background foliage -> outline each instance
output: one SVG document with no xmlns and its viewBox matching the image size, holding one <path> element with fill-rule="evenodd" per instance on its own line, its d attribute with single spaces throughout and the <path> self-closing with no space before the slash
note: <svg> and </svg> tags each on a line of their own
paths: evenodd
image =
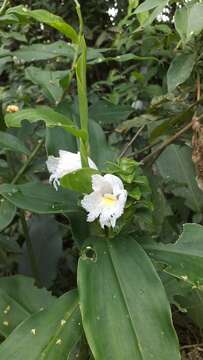
<svg viewBox="0 0 203 360">
<path fill-rule="evenodd" d="M 201 359 L 201 333 L 203 325 L 202 288 L 203 270 L 202 222 L 203 194 L 197 185 L 196 176 L 202 176 L 201 170 L 196 174 L 192 159 L 192 119 L 202 117 L 201 79 L 203 70 L 202 53 L 203 5 L 201 1 L 143 1 L 129 0 L 106 1 L 87 0 L 81 3 L 87 47 L 87 84 L 89 107 L 90 156 L 102 170 L 108 166 L 116 175 L 116 170 L 111 162 L 118 157 L 126 156 L 142 163 L 144 173 L 148 178 L 152 193 L 150 205 L 148 194 L 144 200 L 147 205 L 138 209 L 128 232 L 142 239 L 142 244 L 159 272 L 173 310 L 173 316 L 181 347 L 183 359 Z M 78 100 L 75 77 L 71 80 L 75 46 L 66 40 L 66 36 L 45 24 L 27 18 L 19 6 L 21 1 L 11 1 L 1 15 L 0 22 L 1 43 L 0 52 L 0 94 L 1 98 L 0 125 L 0 267 L 1 316 L 0 333 L 1 338 L 0 355 L 2 359 L 11 359 L 14 351 L 20 359 L 29 357 L 29 346 L 25 347 L 24 342 L 35 348 L 34 358 L 63 359 L 69 353 L 68 359 L 88 359 L 92 356 L 83 333 L 75 288 L 77 284 L 76 270 L 81 246 L 89 235 L 84 213 L 77 206 L 77 194 L 61 188 L 57 194 L 52 187 L 47 186 L 48 174 L 45 163 L 48 154 L 57 156 L 60 149 L 77 152 L 78 138 L 72 135 L 83 135 L 77 127 L 79 123 Z M 73 1 L 34 1 L 27 1 L 24 5 L 32 10 L 45 9 L 61 17 L 78 31 L 78 20 Z M 90 289 L 83 289 L 82 279 L 92 273 L 80 258 L 79 287 L 85 302 Z M 100 344 L 91 343 L 90 347 L 98 351 L 98 359 L 102 359 L 99 346 L 105 346 L 107 340 L 103 338 Z M 137 185 L 133 196 L 139 200 L 144 189 Z M 8 105 L 17 105 L 21 111 L 13 113 L 8 112 Z M 35 257 L 31 265 L 28 256 L 29 247 L 33 248 Z M 125 279 L 132 285 L 134 275 L 129 269 Z M 42 335 L 38 343 L 36 329 L 42 323 Z M 132 184 L 131 174 L 123 172 L 123 179 Z M 37 285 L 44 288 L 39 290 L 28 276 L 35 277 Z M 101 266 L 113 272 L 107 260 Z M 113 322 L 116 317 L 113 305 L 111 310 Z M 95 316 L 96 330 L 100 315 Z M 98 252 L 105 250 L 98 242 Z M 44 326 L 47 322 L 51 324 L 49 330 Z M 99 298 L 92 303 L 92 307 L 99 302 Z M 13 336 L 9 336 L 20 323 Z M 91 332 L 87 325 L 87 331 L 91 339 Z M 128 246 L 136 246 L 129 241 Z M 15 340 L 21 337 L 22 343 Z M 59 320 L 62 326 L 57 328 Z"/>
</svg>

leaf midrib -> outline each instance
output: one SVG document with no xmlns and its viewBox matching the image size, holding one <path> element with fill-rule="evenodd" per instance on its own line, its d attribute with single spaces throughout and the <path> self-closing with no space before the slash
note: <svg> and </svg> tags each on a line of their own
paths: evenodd
<svg viewBox="0 0 203 360">
<path fill-rule="evenodd" d="M 109 258 L 112 265 L 113 271 L 117 280 L 117 281 L 119 285 L 120 292 L 122 296 L 124 305 L 126 308 L 129 315 L 129 316 L 131 327 L 135 336 L 135 340 L 136 338 L 138 352 L 140 353 L 140 358 L 141 360 L 145 360 L 145 359 L 142 352 L 141 351 L 139 344 L 140 343 L 135 329 L 134 326 L 130 311 L 128 307 L 128 303 L 124 292 L 122 290 L 121 283 L 121 279 L 120 281 L 119 275 L 116 270 L 116 267 L 113 260 L 113 256 L 111 250 L 111 246 L 110 248 L 108 240 L 106 240 L 106 244 L 107 244 Z"/>
</svg>

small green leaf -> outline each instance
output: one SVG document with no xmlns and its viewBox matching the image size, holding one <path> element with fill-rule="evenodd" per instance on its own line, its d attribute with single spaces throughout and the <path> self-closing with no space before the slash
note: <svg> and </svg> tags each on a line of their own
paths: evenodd
<svg viewBox="0 0 203 360">
<path fill-rule="evenodd" d="M 165 244 L 161 243 L 149 242 L 144 246 L 145 249 L 149 254 L 152 258 L 161 263 L 166 265 L 164 271 L 185 281 L 193 285 L 203 285 L 203 226 L 196 224 L 185 224 L 183 228 L 183 232 L 177 242 L 173 244 Z"/>
<path fill-rule="evenodd" d="M 203 29 L 203 4 L 201 3 L 196 3 L 189 9 L 188 26 L 188 38 L 192 36 L 193 35 L 198 35 Z"/>
<path fill-rule="evenodd" d="M 137 14 L 143 12 L 145 12 L 159 6 L 161 2 L 165 3 L 165 0 L 146 0 L 136 8 L 135 13 Z"/>
<path fill-rule="evenodd" d="M 46 106 L 39 106 L 35 108 L 34 109 L 30 108 L 19 111 L 15 113 L 10 113 L 5 115 L 5 121 L 7 126 L 10 127 L 20 127 L 23 120 L 27 120 L 32 123 L 40 120 L 44 121 L 47 127 L 62 127 L 67 131 L 74 135 L 75 136 L 83 138 L 83 139 L 86 138 L 86 134 L 84 130 L 82 130 L 78 129 L 70 119 L 62 114 L 57 112 Z"/>
<path fill-rule="evenodd" d="M 78 305 L 77 291 L 72 291 L 62 296 L 46 309 L 39 312 L 31 316 L 15 329 L 12 333 L 0 346 L 0 358 L 6 360 L 12 360 L 15 353 L 15 360 L 27 359 L 32 360 L 40 359 L 47 360 L 66 360 L 75 345 L 81 338 L 81 323 Z"/>
<path fill-rule="evenodd" d="M 11 8 L 7 11 L 7 14 L 13 14 L 17 16 L 20 16 L 24 18 L 31 18 L 41 23 L 44 23 L 56 29 L 60 32 L 64 34 L 67 38 L 70 38 L 73 42 L 77 43 L 78 39 L 78 36 L 75 30 L 60 17 L 51 13 L 46 10 L 40 9 L 42 10 L 30 10 L 27 8 L 21 5 Z"/>
<path fill-rule="evenodd" d="M 10 202 L 3 198 L 0 198 L 0 231 L 1 231 L 7 227 L 12 221 L 16 213 L 16 209 L 15 205 L 11 204 Z"/>
<path fill-rule="evenodd" d="M 43 214 L 50 213 L 55 213 L 72 212 L 77 210 L 77 197 L 74 193 L 64 189 L 59 188 L 58 192 L 51 186 L 42 184 L 42 183 L 33 182 L 21 185 L 17 185 L 7 184 L 0 185 L 0 194 L 6 199 L 17 207 L 28 210 L 34 212 Z"/>
<path fill-rule="evenodd" d="M 184 6 L 185 7 L 179 8 L 177 9 L 175 13 L 174 19 L 175 23 L 175 27 L 180 36 L 182 41 L 185 42 L 186 38 L 187 39 L 188 21 L 188 14 L 189 10 L 188 8 Z"/>
<path fill-rule="evenodd" d="M 100 173 L 97 170 L 89 168 L 83 168 L 76 171 L 70 173 L 61 178 L 60 182 L 61 186 L 70 190 L 71 190 L 83 193 L 90 193 L 92 189 L 92 175 Z"/>
<path fill-rule="evenodd" d="M 184 82 L 189 78 L 195 64 L 196 57 L 195 53 L 186 54 L 182 53 L 182 54 L 177 55 L 172 61 L 168 70 L 167 75 L 167 79 L 168 91 L 170 92 L 174 91 L 176 87 Z"/>
<path fill-rule="evenodd" d="M 26 146 L 15 136 L 11 134 L 4 132 L 0 131 L 0 148 L 2 148 L 6 150 L 23 153 L 29 156 L 30 152 Z"/>
<path fill-rule="evenodd" d="M 85 334 L 93 355 L 95 359 L 124 360 L 150 360 L 148 358 L 164 360 L 180 360 L 177 338 L 171 322 L 171 317 L 169 304 L 161 282 L 150 260 L 144 251 L 134 239 L 127 237 L 117 237 L 113 239 L 101 238 L 91 238 L 83 249 L 79 262 L 78 274 L 79 300 Z"/>
</svg>

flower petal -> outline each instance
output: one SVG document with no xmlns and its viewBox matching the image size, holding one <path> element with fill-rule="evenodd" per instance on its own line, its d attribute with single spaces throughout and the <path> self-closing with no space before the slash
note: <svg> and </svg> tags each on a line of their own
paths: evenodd
<svg viewBox="0 0 203 360">
<path fill-rule="evenodd" d="M 94 191 L 99 192 L 102 194 L 108 193 L 112 193 L 113 189 L 110 183 L 107 180 L 106 181 L 104 176 L 98 175 L 97 174 L 92 176 L 92 187 Z"/>
<path fill-rule="evenodd" d="M 122 182 L 120 178 L 114 175 L 110 174 L 106 174 L 105 176 L 104 174 L 104 180 L 108 182 L 110 184 L 111 184 L 113 190 L 113 194 L 117 196 L 118 195 L 124 190 L 124 187 Z"/>
<path fill-rule="evenodd" d="M 56 171 L 58 166 L 59 160 L 59 158 L 57 157 L 52 156 L 48 156 L 48 160 L 46 162 L 47 167 L 49 172 L 52 173 Z"/>
<path fill-rule="evenodd" d="M 92 192 L 91 194 L 85 195 L 81 202 L 82 207 L 88 212 L 89 212 L 87 219 L 88 222 L 91 222 L 98 218 L 102 210 L 101 203 L 102 201 L 102 197 L 100 193 L 98 192 Z"/>
</svg>

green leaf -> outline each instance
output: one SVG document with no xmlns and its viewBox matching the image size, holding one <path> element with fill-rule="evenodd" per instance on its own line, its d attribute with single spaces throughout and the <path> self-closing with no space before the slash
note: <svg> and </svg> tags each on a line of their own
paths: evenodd
<svg viewBox="0 0 203 360">
<path fill-rule="evenodd" d="M 106 101 L 98 101 L 98 102 L 92 105 L 89 110 L 89 117 L 99 123 L 103 125 L 106 125 L 111 124 L 116 125 L 121 122 L 127 119 L 130 114 L 133 110 L 132 107 L 124 105 L 115 105 Z"/>
<path fill-rule="evenodd" d="M 61 85 L 60 84 L 60 80 L 61 80 L 66 77 L 69 72 L 67 71 L 52 71 L 44 69 L 42 69 L 32 66 L 29 67 L 25 69 L 25 77 L 33 83 L 39 86 L 42 90 L 44 94 L 50 101 L 54 101 L 55 104 L 57 104 L 61 101 L 64 91 Z"/>
<path fill-rule="evenodd" d="M 62 240 L 62 232 L 59 225 L 56 221 L 53 216 L 41 215 L 34 215 L 28 223 L 29 234 L 33 249 L 37 265 L 37 268 L 39 273 L 40 283 L 48 288 L 51 286 L 53 281 L 56 277 L 57 267 L 59 260 L 62 255 L 62 249 L 63 245 Z M 19 273 L 29 276 L 32 276 L 33 273 L 30 264 L 30 259 L 28 253 L 26 244 L 23 245 L 22 252 L 23 252 L 19 262 Z"/>
<path fill-rule="evenodd" d="M 185 42 L 186 38 L 187 40 L 188 22 L 188 14 L 189 10 L 188 8 L 184 6 L 185 7 L 179 8 L 176 10 L 174 18 L 176 31 L 178 32 L 180 36 L 182 41 Z"/>
<path fill-rule="evenodd" d="M 184 224 L 183 227 L 183 231 L 178 241 L 174 244 L 166 244 L 160 243 L 148 242 L 144 247 L 153 259 L 166 265 L 164 271 L 185 281 L 193 285 L 203 285 L 203 244 L 202 240 L 203 236 L 203 226 L 196 224 Z"/>
<path fill-rule="evenodd" d="M 114 160 L 116 156 L 116 152 L 113 148 L 108 145 L 105 134 L 102 128 L 99 124 L 92 120 L 90 120 L 89 123 L 89 127 L 90 147 L 90 155 L 91 159 L 95 162 L 99 169 L 104 170 L 108 161 L 112 161 Z"/>
<path fill-rule="evenodd" d="M 43 308 L 55 303 L 55 298 L 45 289 L 39 289 L 34 286 L 34 279 L 29 278 L 21 275 L 14 275 L 16 276 L 4 277 L 0 278 L 0 332 L 1 336 L 7 337 L 17 326 L 32 314 L 39 312 Z"/>
<path fill-rule="evenodd" d="M 55 213 L 72 212 L 77 210 L 76 201 L 77 203 L 77 197 L 74 193 L 67 190 L 61 188 L 57 191 L 51 186 L 40 183 L 35 182 L 21 185 L 17 185 L 7 184 L 0 185 L 0 194 L 10 202 L 17 207 L 28 210 L 34 212 L 43 214 L 50 213 Z"/>
<path fill-rule="evenodd" d="M 5 121 L 7 126 L 10 127 L 20 127 L 23 120 L 27 120 L 32 123 L 40 120 L 44 121 L 47 127 L 58 127 L 56 126 L 62 127 L 69 132 L 75 136 L 86 138 L 86 134 L 84 130 L 79 130 L 70 119 L 62 114 L 57 112 L 46 106 L 39 106 L 33 109 L 31 108 L 26 109 L 13 113 L 9 113 L 5 115 Z"/>
<path fill-rule="evenodd" d="M 76 138 L 70 134 L 66 132 L 63 128 L 56 127 L 54 128 L 47 128 L 46 131 L 46 146 L 47 154 L 49 155 L 53 155 L 58 156 L 59 152 L 59 150 L 63 149 L 64 150 L 76 153 L 77 151 L 77 147 Z"/>
<path fill-rule="evenodd" d="M 54 28 L 65 35 L 66 37 L 71 39 L 73 42 L 77 43 L 78 40 L 78 36 L 75 30 L 60 17 L 51 13 L 46 10 L 31 10 L 21 5 L 9 9 L 6 14 L 12 14 L 26 18 L 31 18 L 41 23 L 44 23 Z"/>
<path fill-rule="evenodd" d="M 198 35 L 203 29 L 203 20 L 202 22 L 203 16 L 203 4 L 201 3 L 196 3 L 190 8 L 189 8 L 188 27 L 188 38 L 192 36 L 193 35 Z"/>
<path fill-rule="evenodd" d="M 16 209 L 15 205 L 12 204 L 8 201 L 2 198 L 0 200 L 0 231 L 4 230 L 12 221 L 16 213 Z"/>
<path fill-rule="evenodd" d="M 47 60 L 51 59 L 55 59 L 56 57 L 60 57 L 65 58 L 66 61 L 72 61 L 74 56 L 74 48 L 72 45 L 65 42 L 61 40 L 49 44 L 37 43 L 32 44 L 28 46 L 24 46 L 17 50 L 12 52 L 12 54 L 15 60 L 22 62 L 30 62 Z"/>
<path fill-rule="evenodd" d="M 189 78 L 195 64 L 196 58 L 196 54 L 194 53 L 187 54 L 181 53 L 183 54 L 176 55 L 174 59 L 172 61 L 168 70 L 167 75 L 167 79 L 168 91 L 170 92 L 174 91 L 176 87 L 184 82 Z"/>
<path fill-rule="evenodd" d="M 169 305 L 161 282 L 147 255 L 134 239 L 127 237 L 123 238 L 119 237 L 113 239 L 101 238 L 93 238 L 89 240 L 80 257 L 78 273 L 79 300 L 83 324 L 87 340 L 95 359 L 144 360 L 149 360 L 149 353 L 151 358 L 165 360 L 180 359 L 177 339 L 172 325 Z"/>
<path fill-rule="evenodd" d="M 13 354 L 15 354 L 15 360 L 29 359 L 30 360 L 37 360 L 41 359 L 46 360 L 67 360 L 72 349 L 79 340 L 81 336 L 80 315 L 78 307 L 78 301 L 77 292 L 72 291 L 60 297 L 52 306 L 31 316 L 19 326 L 13 332 L 0 346 L 0 358 L 7 360 L 13 359 Z"/>
<path fill-rule="evenodd" d="M 165 0 L 145 0 L 143 3 L 138 6 L 134 12 L 135 13 L 137 14 L 143 12 L 147 11 L 159 6 L 162 1 L 165 5 Z"/>
<path fill-rule="evenodd" d="M 171 181 L 177 183 L 177 186 L 171 191 L 177 196 L 179 196 L 185 199 L 185 204 L 190 208 L 196 212 L 201 213 L 203 205 L 203 193 L 199 189 L 196 182 L 195 175 L 196 177 L 191 157 L 191 149 L 185 146 L 180 146 L 172 144 L 165 149 L 156 162 L 160 174 L 167 182 Z"/>
<path fill-rule="evenodd" d="M 23 153 L 29 156 L 30 152 L 26 146 L 15 136 L 11 134 L 4 132 L 0 131 L 0 148 L 2 148 L 6 150 Z"/>
<path fill-rule="evenodd" d="M 70 173 L 61 178 L 60 182 L 61 186 L 70 190 L 71 190 L 83 193 L 90 193 L 92 190 L 92 175 L 100 173 L 98 172 L 100 171 L 90 168 L 83 168 L 76 171 Z"/>
</svg>

